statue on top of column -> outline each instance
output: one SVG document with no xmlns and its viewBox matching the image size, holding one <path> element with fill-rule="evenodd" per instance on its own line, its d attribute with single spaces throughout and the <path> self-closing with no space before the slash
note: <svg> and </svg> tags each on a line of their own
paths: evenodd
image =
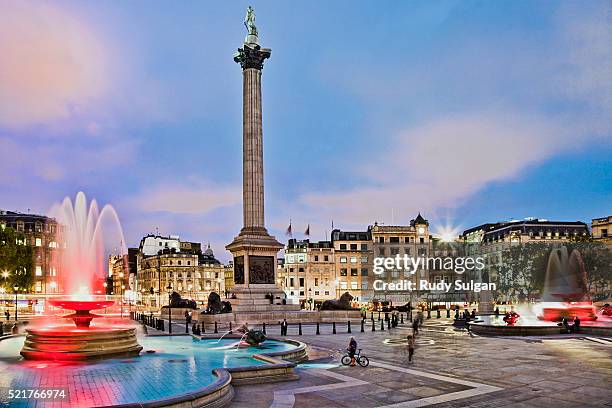
<svg viewBox="0 0 612 408">
<path fill-rule="evenodd" d="M 248 35 L 258 36 L 257 27 L 256 29 L 255 22 L 255 15 L 254 10 L 250 5 L 247 10 L 247 13 L 245 17 L 244 24 L 247 29 Z"/>
</svg>

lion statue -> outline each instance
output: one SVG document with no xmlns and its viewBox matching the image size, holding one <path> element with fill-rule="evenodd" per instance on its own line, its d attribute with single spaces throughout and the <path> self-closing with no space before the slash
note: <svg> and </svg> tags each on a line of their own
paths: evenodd
<svg viewBox="0 0 612 408">
<path fill-rule="evenodd" d="M 202 314 L 215 314 L 228 313 L 232 311 L 231 303 L 227 301 L 221 301 L 221 298 L 219 294 L 215 292 L 211 292 L 208 297 L 207 308 Z"/>
<path fill-rule="evenodd" d="M 322 303 L 320 310 L 358 310 L 350 306 L 353 296 L 349 292 L 345 292 L 345 293 L 341 295 L 340 299 L 336 300 L 327 300 Z"/>
<path fill-rule="evenodd" d="M 180 294 L 174 291 L 170 296 L 170 307 L 175 308 L 184 308 L 197 309 L 197 305 L 196 301 L 188 299 L 183 299 L 180 295 Z"/>
</svg>

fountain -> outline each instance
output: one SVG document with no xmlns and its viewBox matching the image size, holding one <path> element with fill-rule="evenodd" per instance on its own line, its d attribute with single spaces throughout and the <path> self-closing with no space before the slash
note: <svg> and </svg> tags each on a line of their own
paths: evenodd
<svg viewBox="0 0 612 408">
<path fill-rule="evenodd" d="M 586 273 L 583 261 L 579 251 L 574 249 L 570 254 L 565 246 L 558 249 L 553 249 L 549 256 L 545 278 L 544 289 L 542 297 L 541 312 L 538 317 L 543 320 L 550 321 L 559 321 L 563 318 L 569 319 L 577 316 L 582 320 L 596 320 L 597 316 L 586 287 Z"/>
<path fill-rule="evenodd" d="M 61 317 L 73 320 L 75 326 L 63 324 L 48 324 L 44 327 L 35 327 L 26 329 L 26 338 L 20 355 L 30 360 L 86 360 L 122 356 L 138 355 L 142 348 L 137 341 L 135 327 L 122 325 L 96 324 L 91 326 L 92 320 L 101 317 L 90 311 L 106 308 L 114 304 L 114 300 L 108 300 L 101 296 L 95 296 L 90 293 L 101 293 L 100 283 L 104 281 L 104 245 L 103 224 L 105 220 L 110 220 L 118 233 L 119 237 L 123 243 L 123 234 L 116 212 L 111 206 L 107 205 L 100 212 L 94 199 L 87 209 L 87 201 L 84 193 L 78 192 L 73 206 L 69 198 L 65 199 L 62 204 L 53 208 L 51 213 L 66 229 L 63 239 L 66 244 L 63 260 L 62 289 L 70 295 L 66 298 L 50 299 L 47 304 L 65 310 L 71 310 L 75 312 Z"/>
</svg>

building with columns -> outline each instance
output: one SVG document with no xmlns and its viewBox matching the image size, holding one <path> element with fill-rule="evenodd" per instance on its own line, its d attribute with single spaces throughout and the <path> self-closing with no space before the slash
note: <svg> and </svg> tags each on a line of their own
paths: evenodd
<svg viewBox="0 0 612 408">
<path fill-rule="evenodd" d="M 593 240 L 600 242 L 612 247 L 612 216 L 605 217 L 592 219 L 591 227 Z"/>
</svg>

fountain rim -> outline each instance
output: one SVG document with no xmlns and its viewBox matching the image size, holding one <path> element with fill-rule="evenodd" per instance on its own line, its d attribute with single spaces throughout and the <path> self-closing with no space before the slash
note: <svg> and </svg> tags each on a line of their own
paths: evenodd
<svg viewBox="0 0 612 408">
<path fill-rule="evenodd" d="M 88 311 L 106 308 L 113 305 L 116 302 L 113 300 L 85 300 L 71 299 L 52 299 L 48 300 L 48 303 L 53 306 L 66 310 L 83 311 Z"/>
</svg>

